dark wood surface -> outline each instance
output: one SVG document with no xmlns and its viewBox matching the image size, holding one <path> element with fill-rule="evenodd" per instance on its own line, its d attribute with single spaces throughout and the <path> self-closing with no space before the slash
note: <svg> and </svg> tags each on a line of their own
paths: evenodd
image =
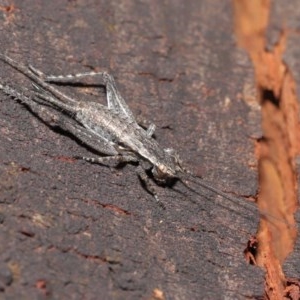
<svg viewBox="0 0 300 300">
<path fill-rule="evenodd" d="M 72 159 L 75 155 L 90 156 L 94 154 L 70 136 L 38 120 L 28 109 L 1 93 L 0 124 L 0 298 L 7 299 L 250 299 L 263 295 L 263 271 L 246 263 L 243 253 L 249 239 L 256 231 L 258 216 L 246 206 L 229 202 L 194 184 L 195 194 L 178 182 L 173 188 L 159 188 L 159 195 L 167 210 L 162 210 L 142 186 L 131 164 L 118 169 L 95 165 Z M 214 186 L 235 196 L 243 197 L 241 204 L 256 193 L 256 163 L 253 151 L 255 139 L 260 136 L 260 113 L 255 101 L 255 91 L 252 67 L 246 54 L 236 46 L 233 33 L 233 13 L 230 1 L 45 1 L 14 1 L 14 5 L 0 10 L 1 38 L 0 51 L 23 63 L 29 63 L 48 74 L 65 74 L 95 70 L 108 70 L 114 75 L 121 92 L 135 115 L 157 124 L 156 138 L 165 147 L 175 147 L 188 167 Z M 292 6 L 294 2 L 274 1 L 269 40 L 278 34 L 284 21 L 295 30 L 286 56 L 298 80 L 299 49 L 296 22 L 299 11 Z M 1 80 L 17 88 L 31 87 L 30 82 L 2 63 L 0 70 Z M 104 89 L 62 88 L 73 97 L 93 99 L 105 103 Z M 287 265 L 293 276 L 297 273 L 297 260 L 294 256 Z"/>
</svg>

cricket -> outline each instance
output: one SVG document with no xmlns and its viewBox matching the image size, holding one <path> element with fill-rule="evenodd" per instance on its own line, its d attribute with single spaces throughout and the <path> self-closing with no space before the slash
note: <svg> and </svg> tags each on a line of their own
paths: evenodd
<svg viewBox="0 0 300 300">
<path fill-rule="evenodd" d="M 134 163 L 138 175 L 144 184 L 148 192 L 152 194 L 158 204 L 164 208 L 157 191 L 157 186 L 166 185 L 174 179 L 182 182 L 190 190 L 197 192 L 187 184 L 185 180 L 190 180 L 236 204 L 249 206 L 251 210 L 257 211 L 256 207 L 229 195 L 215 188 L 198 177 L 184 167 L 182 162 L 175 150 L 171 148 L 163 149 L 154 138 L 155 124 L 150 124 L 146 129 L 137 122 L 132 112 L 119 92 L 113 77 L 106 72 L 96 72 L 80 73 L 73 75 L 48 76 L 39 70 L 30 65 L 28 67 L 15 61 L 4 54 L 0 54 L 0 60 L 7 64 L 30 79 L 33 84 L 33 90 L 29 91 L 22 88 L 21 92 L 5 84 L 0 84 L 0 88 L 4 93 L 26 105 L 42 120 L 45 114 L 50 118 L 55 119 L 60 127 L 73 135 L 84 144 L 99 153 L 99 157 L 79 157 L 87 162 L 105 165 L 110 162 L 123 163 Z M 53 84 L 65 85 L 77 84 L 86 77 L 100 77 L 102 82 L 98 85 L 106 88 L 107 107 L 100 103 L 73 99 L 60 91 Z M 145 171 L 151 167 L 152 181 Z M 50 108 L 56 111 L 61 117 L 54 116 Z"/>
</svg>

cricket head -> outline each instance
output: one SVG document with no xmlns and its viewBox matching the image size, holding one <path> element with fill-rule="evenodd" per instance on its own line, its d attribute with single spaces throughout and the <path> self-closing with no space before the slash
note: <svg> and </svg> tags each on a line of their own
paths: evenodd
<svg viewBox="0 0 300 300">
<path fill-rule="evenodd" d="M 164 160 L 157 165 L 153 167 L 152 172 L 155 179 L 162 182 L 166 182 L 168 179 L 177 178 L 178 178 L 178 173 L 182 173 L 186 170 L 181 166 L 181 161 L 178 155 L 175 150 L 171 148 L 166 148 L 168 149 L 164 149 L 165 155 Z"/>
</svg>

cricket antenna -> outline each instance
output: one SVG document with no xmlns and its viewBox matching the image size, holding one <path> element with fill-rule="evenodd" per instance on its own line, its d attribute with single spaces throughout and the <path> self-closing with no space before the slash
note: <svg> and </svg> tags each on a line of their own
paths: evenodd
<svg viewBox="0 0 300 300">
<path fill-rule="evenodd" d="M 214 187 L 205 181 L 200 177 L 194 174 L 188 170 L 182 168 L 182 171 L 178 172 L 180 174 L 178 177 L 179 181 L 187 188 L 191 191 L 199 195 L 199 192 L 195 189 L 190 186 L 186 181 L 190 181 L 224 198 L 235 204 L 250 210 L 254 213 L 257 213 L 262 217 L 266 218 L 270 222 L 271 219 L 278 221 L 283 222 L 288 226 L 291 227 L 295 227 L 296 225 L 291 224 L 285 220 L 279 218 L 272 215 L 267 212 L 263 212 L 258 210 L 257 206 L 245 201 L 241 201 L 244 199 L 232 196 L 231 196 L 225 192 L 222 191 Z M 230 208 L 230 210 L 236 211 L 234 209 Z M 227 208 L 228 209 L 225 205 L 221 205 Z"/>
</svg>

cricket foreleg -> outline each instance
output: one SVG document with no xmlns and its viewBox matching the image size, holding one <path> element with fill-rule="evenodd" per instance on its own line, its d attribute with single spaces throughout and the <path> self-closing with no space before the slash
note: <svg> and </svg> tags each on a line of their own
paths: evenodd
<svg viewBox="0 0 300 300">
<path fill-rule="evenodd" d="M 156 186 L 150 179 L 143 168 L 139 165 L 136 170 L 137 173 L 142 182 L 144 183 L 147 190 L 147 191 L 151 193 L 159 205 L 160 206 L 164 209 L 165 209 L 165 207 L 163 203 L 162 203 L 158 197 L 156 190 Z"/>
</svg>

